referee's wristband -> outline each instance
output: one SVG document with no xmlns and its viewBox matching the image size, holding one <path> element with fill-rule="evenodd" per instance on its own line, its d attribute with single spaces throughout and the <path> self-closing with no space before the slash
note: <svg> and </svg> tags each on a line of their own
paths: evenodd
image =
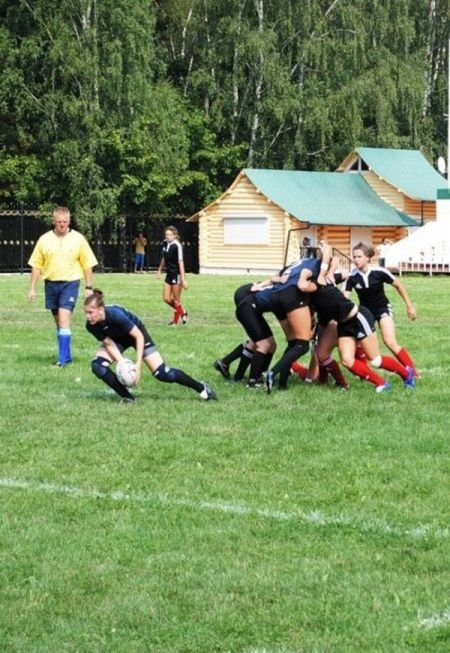
<svg viewBox="0 0 450 653">
<path fill-rule="evenodd" d="M 93 290 L 93 287 L 91 286 L 85 286 L 85 290 Z"/>
</svg>

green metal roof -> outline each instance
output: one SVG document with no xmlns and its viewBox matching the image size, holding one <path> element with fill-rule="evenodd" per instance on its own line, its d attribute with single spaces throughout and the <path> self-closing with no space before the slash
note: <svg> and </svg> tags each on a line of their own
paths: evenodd
<svg viewBox="0 0 450 653">
<path fill-rule="evenodd" d="M 292 215 L 296 219 L 314 224 L 322 224 L 371 227 L 380 226 L 417 226 L 417 221 L 402 213 L 380 199 L 359 174 L 344 174 L 337 172 L 317 172 L 255 169 L 244 169 L 243 172 L 259 191 L 285 211 Z"/>
<path fill-rule="evenodd" d="M 437 196 L 437 189 L 447 187 L 447 180 L 438 173 L 419 150 L 388 149 L 380 148 L 359 147 L 354 150 L 368 166 L 372 170 L 379 176 L 411 198 L 426 201 L 435 201 Z"/>
</svg>

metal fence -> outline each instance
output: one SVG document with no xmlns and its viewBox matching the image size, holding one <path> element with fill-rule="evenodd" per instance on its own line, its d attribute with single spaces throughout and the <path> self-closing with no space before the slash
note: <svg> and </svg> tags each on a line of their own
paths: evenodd
<svg viewBox="0 0 450 653">
<path fill-rule="evenodd" d="M 178 229 L 183 246 L 185 267 L 187 272 L 199 273 L 198 244 L 198 223 L 187 223 L 184 217 L 176 216 L 129 215 L 116 222 L 107 220 L 89 241 L 99 261 L 98 271 L 131 272 L 134 266 L 134 250 L 132 241 L 139 231 L 142 231 L 147 239 L 147 243 L 144 269 L 151 270 L 158 268 L 161 256 L 161 244 L 164 237 L 164 228 L 168 225 L 173 225 Z M 39 237 L 51 228 L 49 216 L 40 214 L 38 210 L 30 207 L 0 207 L 0 272 L 24 272 L 29 270 L 27 262 Z M 72 225 L 76 230 L 76 219 Z"/>
</svg>

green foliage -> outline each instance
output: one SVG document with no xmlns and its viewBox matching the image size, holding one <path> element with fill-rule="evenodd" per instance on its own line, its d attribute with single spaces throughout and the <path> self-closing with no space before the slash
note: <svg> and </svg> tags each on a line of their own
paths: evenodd
<svg viewBox="0 0 450 653">
<path fill-rule="evenodd" d="M 0 0 L 0 58 L 0 118 L 3 128 L 0 137 L 0 197 L 36 203 L 68 203 L 84 225 L 91 221 L 93 229 L 104 220 L 137 209 L 151 213 L 192 213 L 221 193 L 242 166 L 330 170 L 356 145 L 420 148 L 433 161 L 446 140 L 447 67 L 449 20 L 447 0 L 376 0 L 353 0 L 296 2 L 292 0 L 170 0 L 153 4 L 145 0 L 75 0 L 22 2 Z"/>
</svg>

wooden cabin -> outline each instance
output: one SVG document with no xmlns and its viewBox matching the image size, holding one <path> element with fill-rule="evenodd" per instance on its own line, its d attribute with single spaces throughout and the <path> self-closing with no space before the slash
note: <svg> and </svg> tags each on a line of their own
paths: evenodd
<svg viewBox="0 0 450 653">
<path fill-rule="evenodd" d="M 342 163 L 335 172 L 320 172 L 253 169 L 243 169 L 228 189 L 216 200 L 187 220 L 199 222 L 199 264 L 201 273 L 266 273 L 278 269 L 286 262 L 298 258 L 299 248 L 305 236 L 309 237 L 313 246 L 325 241 L 344 254 L 350 256 L 352 248 L 357 242 L 363 241 L 376 247 L 385 238 L 395 241 L 402 239 L 414 228 L 435 217 L 435 199 L 437 190 L 445 181 L 432 167 L 419 151 L 370 148 L 356 148 Z"/>
</svg>

